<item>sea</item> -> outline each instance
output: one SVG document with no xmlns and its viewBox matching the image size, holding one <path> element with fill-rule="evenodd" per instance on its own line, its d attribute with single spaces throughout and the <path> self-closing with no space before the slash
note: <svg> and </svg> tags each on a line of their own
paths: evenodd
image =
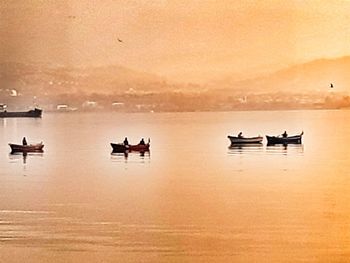
<svg viewBox="0 0 350 263">
<path fill-rule="evenodd" d="M 0 262 L 200 262 L 350 262 L 350 110 L 319 110 L 314 111 L 253 111 L 231 112 L 151 113 L 44 113 L 42 119 L 0 119 Z M 292 135 L 304 132 L 302 144 L 268 146 L 265 137 L 262 145 L 231 147 L 227 136 L 243 132 L 243 136 L 278 135 L 285 131 Z M 113 154 L 110 142 L 123 142 L 126 136 L 131 144 L 137 144 L 141 138 L 150 139 L 150 151 L 143 153 Z M 44 152 L 25 155 L 10 153 L 9 143 L 21 143 L 24 136 L 29 143 L 44 142 Z"/>
</svg>

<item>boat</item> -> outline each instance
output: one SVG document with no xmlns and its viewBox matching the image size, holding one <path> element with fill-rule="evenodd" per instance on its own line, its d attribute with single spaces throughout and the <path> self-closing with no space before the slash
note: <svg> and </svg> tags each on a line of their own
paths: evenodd
<svg viewBox="0 0 350 263">
<path fill-rule="evenodd" d="M 228 138 L 231 142 L 231 144 L 261 144 L 263 140 L 263 137 L 259 136 L 255 137 L 244 137 L 232 136 L 228 136 Z"/>
<path fill-rule="evenodd" d="M 125 145 L 121 143 L 111 143 L 111 147 L 112 147 L 114 153 L 122 153 L 127 151 L 128 149 L 127 145 Z"/>
<path fill-rule="evenodd" d="M 26 117 L 33 118 L 41 118 L 42 114 L 42 110 L 37 108 L 33 109 L 35 110 L 31 110 L 24 112 L 11 112 L 4 110 L 5 111 L 0 111 L 0 118 L 22 118 Z"/>
<path fill-rule="evenodd" d="M 9 143 L 9 145 L 11 149 L 12 153 L 21 152 L 25 153 L 32 152 L 43 152 L 44 144 L 41 142 L 37 144 L 21 145 L 17 144 L 13 144 Z"/>
<path fill-rule="evenodd" d="M 129 151 L 133 151 L 144 152 L 149 151 L 150 145 L 150 143 L 146 143 L 148 144 L 141 144 L 133 145 L 129 145 L 128 149 Z"/>
<path fill-rule="evenodd" d="M 302 142 L 303 131 L 301 134 L 297 135 L 284 137 L 282 136 L 266 136 L 268 143 L 268 145 L 279 144 L 301 144 Z"/>
<path fill-rule="evenodd" d="M 144 152 L 149 151 L 150 145 L 149 141 L 147 144 L 128 145 L 125 145 L 121 143 L 111 143 L 111 147 L 112 147 L 114 153 L 120 153 L 128 151 L 129 152 L 133 151 Z"/>
</svg>

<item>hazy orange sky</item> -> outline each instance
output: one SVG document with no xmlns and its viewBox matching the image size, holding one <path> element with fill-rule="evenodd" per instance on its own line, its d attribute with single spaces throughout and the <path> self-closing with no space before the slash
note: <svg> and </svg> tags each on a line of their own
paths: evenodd
<svg viewBox="0 0 350 263">
<path fill-rule="evenodd" d="M 170 1 L 162 0 L 157 1 L 145 0 L 55 0 L 16 0 L 8 1 L 0 0 L 0 59 L 4 61 L 37 62 L 75 66 L 116 64 L 177 79 L 194 81 L 205 80 L 228 74 L 253 75 L 260 72 L 272 70 L 298 63 L 320 58 L 350 55 L 350 1 L 246 1 L 174 0 Z M 117 38 L 123 39 L 123 43 L 118 42 Z"/>
</svg>

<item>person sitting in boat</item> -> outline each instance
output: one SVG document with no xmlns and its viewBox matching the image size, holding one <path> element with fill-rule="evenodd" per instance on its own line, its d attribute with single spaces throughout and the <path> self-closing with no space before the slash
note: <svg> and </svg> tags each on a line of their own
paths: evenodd
<svg viewBox="0 0 350 263">
<path fill-rule="evenodd" d="M 242 132 L 239 132 L 238 137 L 239 138 L 243 138 Z"/>
<path fill-rule="evenodd" d="M 286 138 L 288 135 L 286 131 L 284 131 L 284 133 L 282 135 L 283 138 Z"/>
<path fill-rule="evenodd" d="M 22 145 L 25 145 L 23 146 L 27 145 L 27 141 L 25 137 L 23 137 L 22 141 Z"/>
<path fill-rule="evenodd" d="M 145 145 L 145 142 L 143 137 L 139 143 L 141 145 Z"/>
<path fill-rule="evenodd" d="M 125 145 L 129 145 L 127 137 L 125 137 L 123 144 Z"/>
</svg>

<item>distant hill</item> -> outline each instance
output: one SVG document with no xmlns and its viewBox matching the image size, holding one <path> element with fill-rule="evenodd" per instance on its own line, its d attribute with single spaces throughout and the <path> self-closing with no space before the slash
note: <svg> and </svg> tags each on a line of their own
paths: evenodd
<svg viewBox="0 0 350 263">
<path fill-rule="evenodd" d="M 258 77 L 237 81 L 237 76 L 233 76 L 231 80 L 227 78 L 204 85 L 199 85 L 176 82 L 169 82 L 159 76 L 141 72 L 118 66 L 92 67 L 81 68 L 73 67 L 64 67 L 56 65 L 36 65 L 17 63 L 0 63 L 0 102 L 8 105 L 10 110 L 21 110 L 38 105 L 48 111 L 55 111 L 62 105 L 70 109 L 85 111 L 96 110 L 125 111 L 133 112 L 142 111 L 195 111 L 204 110 L 208 111 L 292 109 L 326 109 L 350 108 L 350 76 L 348 72 L 350 68 L 350 56 L 345 58 L 316 60 L 308 63 L 298 65 Z M 330 82 L 334 85 L 334 89 L 330 89 Z"/>
<path fill-rule="evenodd" d="M 48 98 L 57 94 L 82 93 L 95 93 L 108 94 L 158 92 L 179 91 L 186 92 L 211 90 L 224 96 L 230 93 L 249 94 L 268 93 L 297 93 L 326 92 L 330 91 L 330 82 L 334 85 L 333 91 L 350 92 L 350 56 L 333 59 L 321 59 L 297 65 L 258 77 L 241 80 L 237 80 L 239 76 L 234 75 L 230 78 L 226 78 L 214 81 L 204 85 L 199 85 L 167 81 L 159 76 L 126 68 L 121 66 L 87 67 L 83 68 L 75 67 L 66 67 L 55 65 L 12 63 L 0 63 L 0 94 L 10 94 L 11 90 L 16 90 L 19 94 L 31 96 L 39 94 Z"/>
<path fill-rule="evenodd" d="M 229 89 L 236 92 L 265 92 L 263 93 L 280 92 L 297 93 L 304 92 L 325 92 L 329 91 L 330 82 L 334 84 L 334 91 L 350 91 L 350 56 L 346 57 L 331 59 L 324 59 L 316 60 L 306 63 L 297 65 L 255 78 L 238 81 L 217 82 L 210 85 L 210 88 L 226 91 Z"/>
<path fill-rule="evenodd" d="M 92 93 L 117 93 L 129 91 L 141 92 L 165 89 L 170 89 L 171 87 L 164 79 L 158 76 L 133 70 L 119 66 L 91 67 L 82 68 L 55 66 L 51 66 L 35 64 L 9 63 L 2 63 L 0 66 L 0 90 L 9 89 L 14 89 L 23 94 L 27 93 L 54 94 L 79 92 Z"/>
</svg>

